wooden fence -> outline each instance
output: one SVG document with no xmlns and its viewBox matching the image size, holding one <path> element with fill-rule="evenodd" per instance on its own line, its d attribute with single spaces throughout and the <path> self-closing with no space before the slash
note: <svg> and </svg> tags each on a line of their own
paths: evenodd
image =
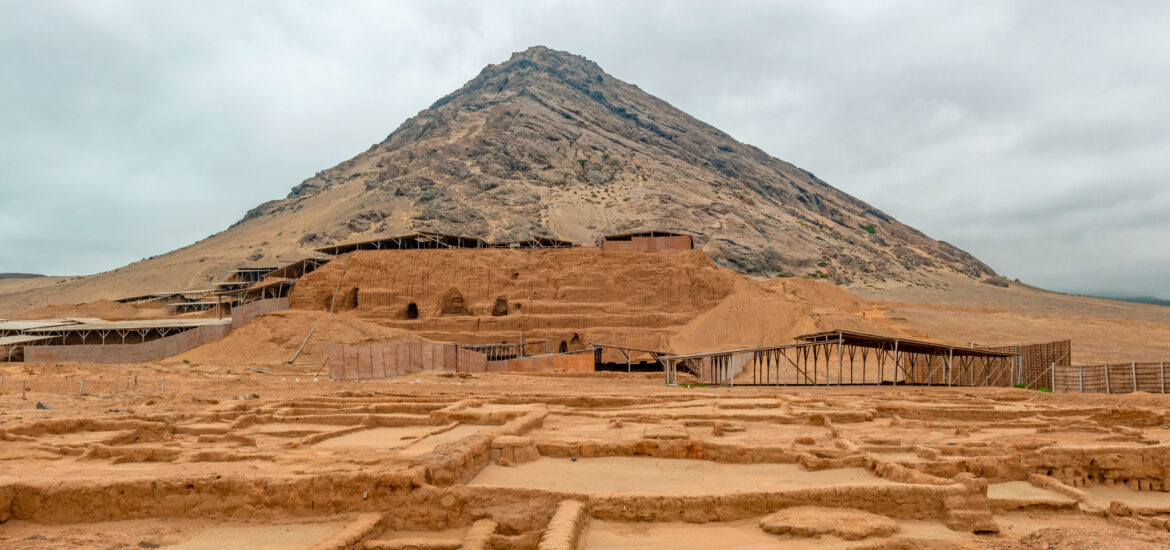
<svg viewBox="0 0 1170 550">
<path fill-rule="evenodd" d="M 460 372 L 486 372 L 487 355 L 470 350 L 458 349 L 454 344 L 441 344 L 426 342 L 414 342 L 388 346 L 329 346 L 327 359 L 331 379 L 367 379 L 388 377 L 430 370 L 440 370 Z"/>
<path fill-rule="evenodd" d="M 1033 344 L 1022 344 L 993 347 L 984 347 L 979 349 L 1011 353 L 1017 355 L 1017 366 L 1014 384 L 1022 384 L 1037 388 L 1054 388 L 1055 369 L 1059 367 L 1067 367 L 1072 365 L 1071 352 L 1071 341 L 1064 340 L 1045 343 Z"/>
<path fill-rule="evenodd" d="M 1057 392 L 1118 394 L 1139 391 L 1151 393 L 1166 393 L 1167 381 L 1167 371 L 1165 362 L 1132 362 L 1119 364 L 1071 366 L 1058 366 L 1054 369 L 1055 379 L 1053 390 Z"/>
</svg>

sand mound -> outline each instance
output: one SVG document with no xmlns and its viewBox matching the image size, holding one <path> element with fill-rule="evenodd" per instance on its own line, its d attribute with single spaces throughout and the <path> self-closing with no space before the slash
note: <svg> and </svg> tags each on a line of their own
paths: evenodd
<svg viewBox="0 0 1170 550">
<path fill-rule="evenodd" d="M 80 318 L 95 318 L 109 320 L 128 320 L 166 317 L 166 312 L 165 308 L 141 308 L 133 305 L 105 300 L 99 300 L 93 302 L 78 304 L 62 304 L 46 306 L 21 315 L 22 318 L 33 319 L 56 319 L 69 317 Z"/>
<path fill-rule="evenodd" d="M 314 325 L 319 325 L 296 360 L 296 364 L 319 363 L 325 361 L 328 345 L 394 344 L 426 340 L 412 332 L 384 327 L 354 319 L 319 311 L 285 310 L 262 315 L 244 326 L 232 331 L 225 339 L 193 349 L 174 357 L 169 361 L 189 361 L 203 363 L 242 364 L 274 364 L 287 362 L 300 346 Z"/>
<path fill-rule="evenodd" d="M 886 537 L 898 532 L 899 528 L 895 521 L 887 517 L 858 510 L 815 507 L 806 506 L 785 509 L 762 518 L 760 522 L 761 528 L 768 533 L 798 537 L 813 537 L 828 534 L 837 536 L 846 540 L 858 540 L 872 536 Z"/>
<path fill-rule="evenodd" d="M 780 278 L 764 281 L 736 280 L 730 295 L 713 307 L 698 315 L 674 334 L 670 341 L 671 350 L 682 353 L 788 344 L 797 336 L 819 331 L 837 329 L 882 334 L 897 332 L 880 320 L 863 316 L 869 308 L 868 304 L 850 292 L 827 282 L 801 278 Z"/>
<path fill-rule="evenodd" d="M 774 278 L 763 282 L 762 286 L 777 291 L 793 301 L 808 304 L 815 310 L 822 309 L 845 313 L 860 314 L 868 308 L 867 302 L 851 292 L 830 282 L 798 277 Z"/>
<path fill-rule="evenodd" d="M 778 345 L 790 342 L 796 335 L 815 331 L 817 327 L 806 306 L 789 300 L 782 294 L 769 291 L 752 281 L 744 281 L 736 285 L 735 292 L 710 309 L 698 315 L 675 334 L 670 341 L 670 348 L 679 353 L 687 353 L 723 349 L 733 349 L 766 345 Z"/>
</svg>

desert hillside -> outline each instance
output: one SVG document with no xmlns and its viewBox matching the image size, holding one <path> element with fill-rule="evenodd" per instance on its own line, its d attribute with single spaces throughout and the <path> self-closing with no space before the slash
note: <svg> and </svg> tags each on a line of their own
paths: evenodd
<svg viewBox="0 0 1170 550">
<path fill-rule="evenodd" d="M 603 234 L 644 229 L 685 231 L 695 235 L 696 244 L 718 264 L 747 274 L 816 276 L 839 283 L 922 282 L 934 276 L 981 280 L 994 275 L 992 269 L 963 251 L 922 234 L 871 205 L 838 190 L 811 173 L 741 142 L 631 84 L 618 80 L 584 57 L 537 46 L 487 68 L 461 88 L 442 98 L 365 151 L 296 185 L 287 197 L 256 206 L 237 224 L 200 242 L 108 272 L 9 292 L 10 285 L 0 285 L 0 315 L 58 303 L 77 303 L 153 292 L 204 288 L 238 265 L 273 265 L 311 255 L 320 246 L 422 230 L 471 235 L 502 241 L 544 235 L 590 244 Z"/>
</svg>

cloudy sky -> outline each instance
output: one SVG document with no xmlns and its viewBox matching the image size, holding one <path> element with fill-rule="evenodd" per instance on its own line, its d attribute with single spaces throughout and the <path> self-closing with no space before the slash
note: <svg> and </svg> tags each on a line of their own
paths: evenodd
<svg viewBox="0 0 1170 550">
<path fill-rule="evenodd" d="M 538 43 L 586 56 L 608 71 L 742 140 L 800 166 L 933 236 L 968 250 L 1007 276 L 1058 290 L 1170 298 L 1170 2 L 1029 1 L 685 2 L 247 2 L 0 0 L 0 271 L 77 274 L 102 271 L 179 247 L 224 229 L 260 202 L 284 196 L 293 185 L 381 140 L 404 120 L 512 53 Z"/>
</svg>

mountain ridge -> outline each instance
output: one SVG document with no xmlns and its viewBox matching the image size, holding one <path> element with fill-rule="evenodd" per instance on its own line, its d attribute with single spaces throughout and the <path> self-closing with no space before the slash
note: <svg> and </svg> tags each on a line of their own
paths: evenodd
<svg viewBox="0 0 1170 550">
<path fill-rule="evenodd" d="M 840 283 L 852 283 L 868 271 L 874 280 L 899 276 L 918 267 L 946 267 L 973 277 L 994 276 L 994 270 L 956 247 L 929 238 L 861 200 L 839 191 L 808 171 L 772 157 L 640 90 L 611 76 L 583 57 L 538 46 L 482 70 L 476 77 L 403 123 L 382 142 L 294 187 L 285 199 L 269 202 L 249 212 L 243 221 L 274 214 L 329 189 L 358 180 L 375 199 L 389 205 L 401 196 L 418 208 L 417 212 L 381 226 L 395 208 L 361 208 L 341 227 L 306 235 L 306 243 L 323 244 L 410 230 L 430 230 L 507 240 L 542 234 L 590 243 L 598 234 L 645 229 L 689 231 L 698 235 L 697 243 L 720 264 L 751 274 L 821 274 Z M 557 218 L 557 202 L 587 210 L 605 200 L 610 208 L 618 201 L 641 200 L 660 207 L 660 215 L 647 215 L 654 207 L 629 215 L 567 220 Z M 468 129 L 465 117 L 490 128 L 509 140 L 456 133 Z M 847 253 L 864 238 L 888 251 L 886 255 Z M 811 228 L 839 242 L 810 248 Z M 565 201 L 564 187 L 588 190 L 589 196 Z M 802 243 L 785 238 L 784 232 L 796 226 L 806 234 Z M 725 226 L 730 213 L 746 211 L 729 231 Z M 434 142 L 439 137 L 446 141 L 416 155 L 420 144 Z M 760 202 L 773 212 L 753 210 Z M 572 148 L 545 143 L 566 141 Z M 698 211 L 696 216 L 679 215 L 686 210 Z"/>
<path fill-rule="evenodd" d="M 720 265 L 756 276 L 814 276 L 847 285 L 883 284 L 889 281 L 936 286 L 940 276 L 979 280 L 996 275 L 990 267 L 960 249 L 929 237 L 866 202 L 835 189 L 809 171 L 773 157 L 611 75 L 584 57 L 536 46 L 483 69 L 474 78 L 405 121 L 379 143 L 294 185 L 285 197 L 260 204 L 228 228 L 196 243 L 108 272 L 54 284 L 51 289 L 3 297 L 0 306 L 13 309 L 190 288 L 205 288 L 238 265 L 273 265 L 314 255 L 317 247 L 425 230 L 475 236 L 498 242 L 545 235 L 588 244 L 603 235 L 639 230 L 676 230 L 695 234 L 695 244 Z"/>
</svg>

